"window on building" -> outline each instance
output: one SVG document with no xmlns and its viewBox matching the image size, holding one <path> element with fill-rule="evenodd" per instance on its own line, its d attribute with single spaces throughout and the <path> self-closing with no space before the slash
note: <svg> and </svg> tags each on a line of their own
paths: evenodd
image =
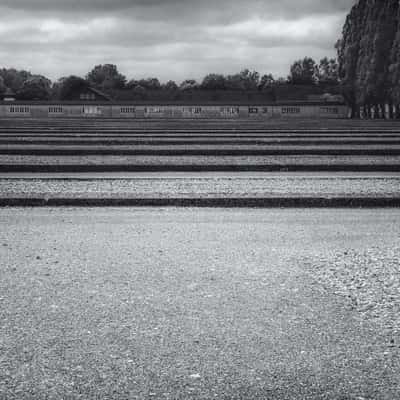
<svg viewBox="0 0 400 400">
<path fill-rule="evenodd" d="M 202 108 L 200 107 L 184 107 L 182 111 L 183 111 L 183 113 L 197 114 L 201 114 L 202 110 Z"/>
<path fill-rule="evenodd" d="M 136 111 L 135 107 L 121 107 L 120 111 L 122 115 L 123 114 L 134 114 Z"/>
<path fill-rule="evenodd" d="M 102 111 L 100 107 L 92 106 L 85 106 L 83 109 L 84 114 L 89 115 L 98 115 L 102 114 Z"/>
<path fill-rule="evenodd" d="M 221 107 L 220 110 L 221 113 L 224 114 L 238 114 L 239 112 L 239 108 L 235 107 Z"/>
<path fill-rule="evenodd" d="M 145 109 L 145 113 L 162 113 L 162 109 L 159 107 L 146 107 Z"/>
<path fill-rule="evenodd" d="M 321 112 L 327 114 L 337 114 L 339 113 L 339 109 L 336 107 L 321 107 Z"/>
<path fill-rule="evenodd" d="M 299 107 L 283 107 L 282 110 L 282 114 L 297 114 L 301 113 L 301 111 Z"/>
<path fill-rule="evenodd" d="M 9 110 L 10 113 L 30 113 L 30 107 L 18 106 L 12 106 L 14 107 L 10 107 Z"/>
<path fill-rule="evenodd" d="M 49 107 L 48 112 L 51 114 L 58 114 L 63 113 L 63 108 L 59 106 L 51 106 L 53 107 Z"/>
<path fill-rule="evenodd" d="M 256 107 L 253 107 L 249 108 L 249 114 L 258 114 L 258 108 Z"/>
</svg>

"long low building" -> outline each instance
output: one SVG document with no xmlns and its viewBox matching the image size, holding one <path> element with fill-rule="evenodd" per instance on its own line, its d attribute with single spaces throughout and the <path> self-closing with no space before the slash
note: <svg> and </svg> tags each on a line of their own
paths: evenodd
<svg viewBox="0 0 400 400">
<path fill-rule="evenodd" d="M 7 118 L 75 118 L 81 117 L 90 118 L 165 118 L 229 118 L 257 118 L 261 119 L 276 118 L 335 118 L 342 119 L 348 117 L 349 109 L 345 104 L 337 102 L 296 102 L 257 104 L 205 104 L 191 105 L 175 103 L 171 104 L 151 104 L 130 102 L 126 103 L 94 102 L 87 103 L 83 102 L 27 102 L 15 101 L 11 102 L 3 101 L 0 105 L 0 117 Z"/>
</svg>

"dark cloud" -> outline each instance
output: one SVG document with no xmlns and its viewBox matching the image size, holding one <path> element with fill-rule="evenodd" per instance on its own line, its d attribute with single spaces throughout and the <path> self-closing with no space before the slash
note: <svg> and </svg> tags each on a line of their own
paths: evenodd
<svg viewBox="0 0 400 400">
<path fill-rule="evenodd" d="M 128 76 L 158 75 L 163 79 L 178 79 L 190 76 L 198 78 L 208 72 L 230 72 L 247 66 L 282 76 L 287 73 L 289 64 L 294 58 L 309 55 L 315 58 L 334 55 L 334 44 L 339 35 L 346 14 L 353 4 L 353 0 L 334 0 L 330 1 L 312 0 L 240 0 L 112 0 L 2 0 L 0 7 L 0 58 L 5 66 L 22 67 L 48 74 L 52 79 L 70 73 L 83 74 L 96 63 L 113 62 Z"/>
<path fill-rule="evenodd" d="M 332 0 L 328 1 L 314 0 L 272 0 L 268 1 L 262 0 L 168 0 L 52 0 L 3 0 L 1 6 L 32 13 L 63 14 L 67 17 L 69 13 L 76 16 L 93 15 L 104 13 L 112 13 L 117 14 L 121 13 L 144 17 L 151 19 L 184 19 L 188 17 L 192 19 L 207 17 L 211 18 L 242 19 L 249 15 L 269 16 L 291 18 L 298 18 L 312 14 L 325 14 L 340 13 L 348 10 L 354 2 L 353 0 Z"/>
</svg>

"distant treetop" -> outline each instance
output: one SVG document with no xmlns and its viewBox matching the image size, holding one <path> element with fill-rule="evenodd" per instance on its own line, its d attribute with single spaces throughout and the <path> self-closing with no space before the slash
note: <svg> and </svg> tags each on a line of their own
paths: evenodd
<svg viewBox="0 0 400 400">
<path fill-rule="evenodd" d="M 214 99 L 222 97 L 231 98 L 245 98 L 253 92 L 260 93 L 256 96 L 263 96 L 270 101 L 276 99 L 276 88 L 283 85 L 288 85 L 288 92 L 297 90 L 296 85 L 310 86 L 310 93 L 322 92 L 311 88 L 320 85 L 329 85 L 334 86 L 338 84 L 337 75 L 338 70 L 336 61 L 325 58 L 318 64 L 311 58 L 307 57 L 292 64 L 290 77 L 275 79 L 271 73 L 262 75 L 257 71 L 246 69 L 234 74 L 225 75 L 220 73 L 211 73 L 207 75 L 199 82 L 194 79 L 184 79 L 179 83 L 171 80 L 162 84 L 156 76 L 145 79 L 128 79 L 119 72 L 116 65 L 110 64 L 96 65 L 84 78 L 74 75 L 61 78 L 52 84 L 50 80 L 40 75 L 33 75 L 29 72 L 12 69 L 0 69 L 0 95 L 9 89 L 16 93 L 17 98 L 28 100 L 45 100 L 49 99 L 70 100 L 74 99 L 74 94 L 88 88 L 96 89 L 117 99 L 127 100 L 166 99 L 175 100 L 190 95 L 190 99 L 199 98 Z M 233 91 L 238 93 L 233 95 Z"/>
</svg>

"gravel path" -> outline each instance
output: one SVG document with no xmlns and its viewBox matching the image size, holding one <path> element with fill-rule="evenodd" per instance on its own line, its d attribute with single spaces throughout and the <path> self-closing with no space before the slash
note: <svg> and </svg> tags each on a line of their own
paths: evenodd
<svg viewBox="0 0 400 400">
<path fill-rule="evenodd" d="M 281 176 L 264 178 L 247 176 L 223 177 L 217 175 L 216 177 L 209 176 L 202 178 L 196 177 L 164 178 L 141 178 L 104 180 L 94 179 L 79 180 L 69 179 L 62 180 L 42 179 L 0 179 L 0 197 L 25 197 L 104 198 L 114 197 L 127 198 L 170 198 L 193 197 L 197 198 L 254 197 L 400 197 L 400 177 L 334 177 L 308 177 L 304 176 L 290 177 Z"/>
<path fill-rule="evenodd" d="M 400 231 L 400 216 L 397 210 L 265 210 L 123 209 L 2 209 L 0 215 L 0 289 L 0 398 L 9 400 L 80 399 L 219 399 L 392 400 L 400 398 L 400 339 L 395 330 L 382 330 L 383 326 L 396 327 L 396 312 L 373 318 L 354 305 L 353 298 L 365 298 L 380 292 L 381 282 L 392 282 L 391 300 L 385 305 L 398 303 L 398 279 L 392 279 L 397 268 Z M 357 276 L 366 280 L 365 285 L 354 285 L 352 298 L 338 293 L 338 287 L 348 287 L 358 267 L 370 271 Z M 333 265 L 336 279 L 325 279 Z"/>
</svg>

